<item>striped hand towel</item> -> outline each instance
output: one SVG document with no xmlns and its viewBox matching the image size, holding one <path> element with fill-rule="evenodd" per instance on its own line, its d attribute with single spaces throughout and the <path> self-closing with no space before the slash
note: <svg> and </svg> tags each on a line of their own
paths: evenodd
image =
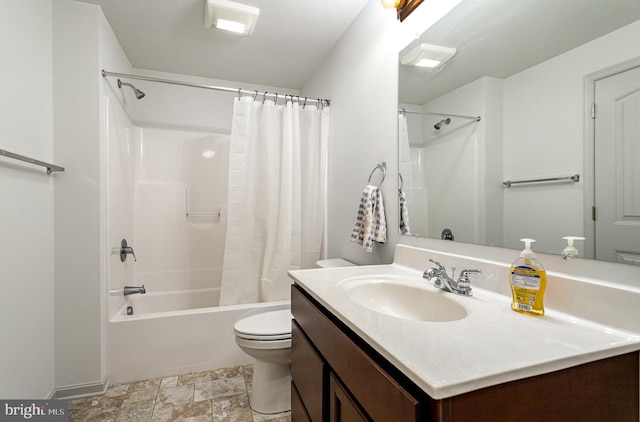
<svg viewBox="0 0 640 422">
<path fill-rule="evenodd" d="M 380 189 L 376 186 L 371 185 L 367 185 L 363 191 L 358 211 L 357 220 L 351 235 L 351 241 L 361 244 L 366 252 L 372 252 L 374 242 L 382 243 L 386 242 L 386 221 L 382 196 Z"/>
<path fill-rule="evenodd" d="M 400 233 L 406 235 L 410 235 L 409 217 L 409 213 L 407 205 L 407 201 L 405 193 L 403 188 L 399 188 L 399 197 L 400 219 L 399 227 L 400 229 Z"/>
</svg>

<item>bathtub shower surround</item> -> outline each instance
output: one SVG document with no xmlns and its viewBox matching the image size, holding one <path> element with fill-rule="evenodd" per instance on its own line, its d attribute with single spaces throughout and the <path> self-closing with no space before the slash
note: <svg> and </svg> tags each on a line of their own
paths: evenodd
<svg viewBox="0 0 640 422">
<path fill-rule="evenodd" d="M 108 267 L 109 290 L 116 292 L 108 297 L 109 321 L 107 328 L 107 364 L 110 383 L 129 382 L 158 376 L 217 368 L 250 362 L 235 345 L 231 327 L 236 319 L 251 312 L 252 307 L 217 310 L 226 224 L 226 213 L 229 135 L 163 127 L 136 127 L 119 102 L 108 99 L 108 202 L 108 241 L 112 249 Z M 121 263 L 119 249 L 122 237 L 135 249 L 137 261 L 130 259 Z M 146 294 L 124 296 L 122 289 L 126 286 L 145 285 Z M 198 313 L 192 309 L 210 310 Z M 131 308 L 132 315 L 127 315 L 127 308 Z"/>
<path fill-rule="evenodd" d="M 135 271 L 136 284 L 146 284 L 149 293 L 188 290 L 204 290 L 219 289 L 226 225 L 227 178 L 229 150 L 229 135 L 147 128 L 137 128 L 136 133 L 136 171 L 134 196 L 135 218 L 135 246 L 139 256 Z M 211 302 L 206 306 L 218 306 L 217 302 Z"/>
<path fill-rule="evenodd" d="M 108 287 L 107 363 L 109 383 L 118 383 L 250 363 L 252 358 L 240 351 L 234 340 L 233 326 L 236 321 L 256 313 L 290 308 L 288 269 L 312 267 L 320 257 L 323 236 L 326 156 L 330 107 L 325 100 L 311 101 L 275 98 L 236 97 L 230 134 L 209 123 L 194 126 L 174 120 L 152 122 L 148 117 L 157 112 L 151 103 L 155 98 L 157 108 L 187 105 L 181 116 L 198 104 L 191 92 L 172 91 L 170 105 L 161 100 L 162 87 L 142 86 L 147 94 L 144 101 L 130 105 L 109 93 L 106 99 L 107 110 L 108 244 L 112 251 L 107 267 Z M 137 260 L 119 260 L 122 238 L 135 250 Z M 145 285 L 145 295 L 123 295 L 124 286 Z M 200 106 L 210 107 L 209 97 Z M 140 113 L 146 117 L 138 121 L 136 110 Z"/>
<path fill-rule="evenodd" d="M 165 128 L 136 127 L 117 101 L 108 101 L 108 242 L 111 248 L 108 273 L 109 289 L 116 292 L 126 286 L 145 285 L 148 295 L 177 293 L 178 301 L 197 296 L 199 306 L 218 306 L 218 301 L 202 303 L 206 299 L 219 298 L 219 293 L 225 235 L 229 145 L 230 135 Z M 119 315 L 129 303 L 122 294 L 109 296 L 109 316 Z M 135 249 L 137 260 L 120 261 L 120 249 L 116 247 L 125 237 L 129 246 Z M 184 309 L 194 308 L 196 303 L 186 303 Z M 198 291 L 196 296 L 182 293 Z"/>
</svg>

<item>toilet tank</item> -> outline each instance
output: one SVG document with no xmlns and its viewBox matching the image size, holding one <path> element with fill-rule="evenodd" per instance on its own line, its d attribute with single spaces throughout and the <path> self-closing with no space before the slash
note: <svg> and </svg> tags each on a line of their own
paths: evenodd
<svg viewBox="0 0 640 422">
<path fill-rule="evenodd" d="M 332 259 L 326 259 L 317 261 L 316 264 L 319 268 L 333 268 L 342 267 L 355 266 L 356 264 L 340 258 L 336 258 Z"/>
</svg>

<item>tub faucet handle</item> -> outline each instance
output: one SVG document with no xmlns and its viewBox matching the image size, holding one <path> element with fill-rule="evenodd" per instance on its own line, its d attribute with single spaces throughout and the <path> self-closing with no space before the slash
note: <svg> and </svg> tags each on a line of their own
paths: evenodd
<svg viewBox="0 0 640 422">
<path fill-rule="evenodd" d="M 120 256 L 121 262 L 125 262 L 126 258 L 127 258 L 127 254 L 131 254 L 136 262 L 138 260 L 137 259 L 134 251 L 132 247 L 128 245 L 126 239 L 122 239 L 121 243 Z"/>
</svg>

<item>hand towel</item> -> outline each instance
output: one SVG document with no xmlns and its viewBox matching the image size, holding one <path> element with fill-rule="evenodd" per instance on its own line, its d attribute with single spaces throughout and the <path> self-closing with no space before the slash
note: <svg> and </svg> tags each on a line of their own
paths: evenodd
<svg viewBox="0 0 640 422">
<path fill-rule="evenodd" d="M 373 248 L 373 242 L 383 243 L 386 242 L 386 221 L 382 196 L 380 189 L 376 186 L 371 185 L 367 185 L 363 191 L 358 211 L 357 220 L 351 235 L 351 241 L 361 244 L 366 251 L 371 253 Z"/>
<path fill-rule="evenodd" d="M 403 188 L 401 186 L 398 190 L 399 196 L 400 220 L 399 225 L 400 233 L 406 235 L 410 235 L 409 216 L 409 212 L 408 210 L 406 196 Z"/>
</svg>

